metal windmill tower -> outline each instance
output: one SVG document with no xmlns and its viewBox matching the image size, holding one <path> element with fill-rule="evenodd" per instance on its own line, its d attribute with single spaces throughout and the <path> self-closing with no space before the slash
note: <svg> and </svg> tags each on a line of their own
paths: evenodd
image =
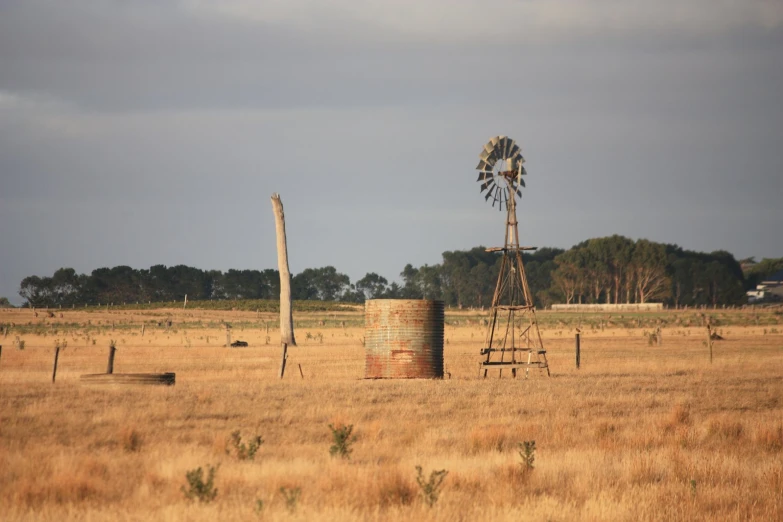
<svg viewBox="0 0 783 522">
<path fill-rule="evenodd" d="M 517 369 L 524 368 L 526 378 L 531 366 L 543 369 L 550 375 L 546 354 L 536 320 L 534 302 L 530 292 L 522 258 L 522 251 L 538 249 L 535 247 L 523 247 L 519 245 L 518 223 L 516 213 L 516 198 L 521 196 L 521 188 L 525 186 L 523 178 L 526 174 L 519 146 L 511 139 L 505 136 L 495 136 L 485 145 L 481 153 L 478 167 L 481 192 L 486 192 L 485 200 L 492 200 L 493 208 L 497 203 L 499 210 L 507 209 L 504 246 L 488 248 L 486 252 L 502 252 L 500 268 L 491 307 L 486 342 L 480 353 L 485 357 L 480 366 L 485 378 L 490 368 L 497 368 L 501 377 L 504 368 L 511 369 L 512 376 L 516 377 Z"/>
</svg>

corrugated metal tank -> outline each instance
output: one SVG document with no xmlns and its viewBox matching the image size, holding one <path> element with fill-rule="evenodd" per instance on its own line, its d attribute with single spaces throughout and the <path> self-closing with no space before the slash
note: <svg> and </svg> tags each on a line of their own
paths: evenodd
<svg viewBox="0 0 783 522">
<path fill-rule="evenodd" d="M 365 378 L 443 378 L 444 305 L 442 301 L 426 300 L 376 299 L 365 301 L 365 341 L 366 357 Z"/>
</svg>

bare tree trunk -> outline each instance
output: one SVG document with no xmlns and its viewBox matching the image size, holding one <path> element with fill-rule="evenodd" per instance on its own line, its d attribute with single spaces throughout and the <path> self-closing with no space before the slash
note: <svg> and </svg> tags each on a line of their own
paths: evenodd
<svg viewBox="0 0 783 522">
<path fill-rule="evenodd" d="M 278 261 L 280 280 L 280 320 L 281 342 L 291 346 L 296 346 L 294 335 L 292 312 L 292 303 L 290 283 L 290 274 L 289 270 L 283 206 L 279 195 L 275 193 L 271 198 L 275 217 Z"/>
</svg>

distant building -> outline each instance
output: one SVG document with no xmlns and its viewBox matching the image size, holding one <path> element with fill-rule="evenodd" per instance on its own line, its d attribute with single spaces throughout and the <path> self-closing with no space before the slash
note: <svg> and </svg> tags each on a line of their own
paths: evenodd
<svg viewBox="0 0 783 522">
<path fill-rule="evenodd" d="M 757 286 L 755 290 L 751 290 L 746 293 L 750 304 L 766 301 L 778 301 L 783 300 L 783 270 L 781 270 L 767 277 Z"/>
</svg>

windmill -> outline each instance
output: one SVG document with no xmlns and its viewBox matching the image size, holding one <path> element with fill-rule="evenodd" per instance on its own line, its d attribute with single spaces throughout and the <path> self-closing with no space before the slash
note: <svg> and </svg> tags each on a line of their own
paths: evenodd
<svg viewBox="0 0 783 522">
<path fill-rule="evenodd" d="M 480 366 L 485 378 L 490 368 L 497 368 L 501 377 L 504 368 L 510 369 L 513 377 L 517 376 L 517 369 L 524 368 L 526 378 L 531 366 L 544 370 L 550 375 L 546 354 L 536 320 L 534 302 L 530 292 L 521 253 L 538 247 L 520 247 L 516 211 L 516 198 L 522 195 L 521 188 L 526 186 L 523 178 L 526 174 L 520 148 L 512 139 L 505 136 L 495 136 L 482 149 L 478 166 L 480 187 L 486 201 L 491 201 L 493 207 L 497 204 L 499 210 L 506 209 L 506 219 L 504 247 L 487 248 L 487 252 L 502 252 L 501 264 L 491 306 L 485 347 L 481 349 L 481 355 L 485 357 Z"/>
</svg>

